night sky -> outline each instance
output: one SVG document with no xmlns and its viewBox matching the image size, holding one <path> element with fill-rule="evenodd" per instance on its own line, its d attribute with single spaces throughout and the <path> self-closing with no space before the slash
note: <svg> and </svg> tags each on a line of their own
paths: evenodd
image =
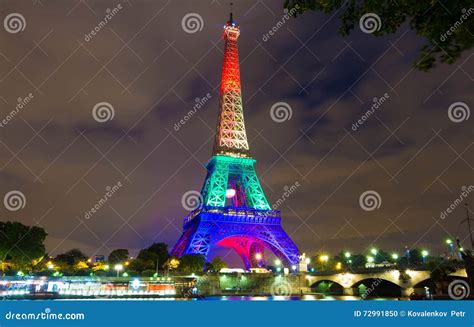
<svg viewBox="0 0 474 327">
<path fill-rule="evenodd" d="M 200 190 L 206 173 L 204 166 L 211 156 L 218 110 L 220 73 L 223 54 L 222 28 L 228 18 L 229 7 L 226 1 L 93 1 L 1 0 L 0 9 L 2 22 L 9 13 L 19 13 L 25 18 L 24 30 L 12 33 L 0 28 L 0 115 L 3 120 L 17 105 L 19 100 L 34 95 L 7 124 L 0 126 L 0 190 L 2 198 L 10 191 L 19 191 L 25 196 L 25 206 L 14 212 L 1 205 L 1 221 L 12 220 L 47 229 L 47 250 L 52 256 L 77 246 L 89 255 L 107 254 L 115 248 L 129 248 L 132 254 L 154 242 L 166 242 L 172 247 L 182 231 L 182 218 L 188 213 L 181 205 L 183 194 L 191 190 Z M 467 52 L 452 65 L 440 65 L 426 74 L 411 67 L 423 43 L 405 24 L 395 36 L 375 37 L 356 28 L 348 38 L 338 35 L 338 16 L 313 12 L 284 22 L 272 36 L 264 37 L 283 17 L 283 1 L 234 1 L 234 19 L 242 26 L 239 44 L 244 111 L 251 154 L 257 160 L 256 169 L 270 203 L 276 203 L 291 185 L 301 185 L 280 205 L 283 226 L 304 253 L 313 254 L 324 251 L 333 254 L 340 250 L 365 251 L 370 245 L 401 253 L 405 246 L 427 248 L 433 253 L 448 251 L 443 240 L 459 236 L 467 247 L 467 228 L 458 224 L 465 218 L 465 207 L 458 206 L 442 220 L 439 215 L 461 196 L 462 186 L 474 185 L 473 117 L 467 117 L 474 105 L 474 52 Z M 113 108 L 113 119 L 101 122 L 92 115 L 95 104 L 109 102 Z M 271 107 L 278 102 L 289 104 L 291 115 L 279 123 L 271 118 Z M 374 190 L 382 200 L 370 211 L 360 208 L 360 195 Z M 186 32 L 182 25 L 183 17 L 193 12 L 203 18 L 197 29 Z M 185 124 L 176 129 L 175 125 L 208 93 L 212 96 Z M 352 127 L 380 97 L 388 98 L 360 127 Z M 86 214 L 114 185 L 122 185 L 96 213 Z M 106 9 L 122 8 L 94 35 L 86 37 L 105 17 Z M 455 102 L 465 103 L 463 119 L 450 119 L 449 108 Z M 235 263 L 237 256 L 225 250 L 212 251 Z"/>
</svg>

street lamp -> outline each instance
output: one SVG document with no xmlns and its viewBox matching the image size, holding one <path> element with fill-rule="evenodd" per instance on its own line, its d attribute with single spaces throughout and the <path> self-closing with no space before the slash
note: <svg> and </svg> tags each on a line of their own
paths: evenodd
<svg viewBox="0 0 474 327">
<path fill-rule="evenodd" d="M 422 254 L 423 263 L 426 263 L 426 258 L 428 255 L 429 254 L 427 250 L 422 250 L 421 254 Z"/>
<path fill-rule="evenodd" d="M 407 245 L 406 247 L 405 245 L 405 255 L 407 259 L 407 266 L 411 265 L 410 264 L 410 257 L 411 255 L 410 250 Z"/>
<path fill-rule="evenodd" d="M 349 267 L 352 271 L 352 260 L 350 259 L 351 257 L 351 253 L 349 252 L 345 252 L 344 257 L 345 255 L 346 261 L 346 263 L 350 264 L 349 265 Z"/>
<path fill-rule="evenodd" d="M 448 243 L 450 254 L 450 256 L 453 256 L 454 252 L 454 244 L 452 240 L 451 239 L 447 239 L 446 242 L 447 245 Z"/>
<path fill-rule="evenodd" d="M 326 263 L 328 262 L 329 258 L 329 256 L 327 255 L 321 255 L 319 258 L 319 259 L 323 264 L 324 270 L 326 267 Z"/>
<path fill-rule="evenodd" d="M 280 266 L 282 262 L 280 261 L 282 260 L 276 259 L 274 262 L 275 266 Z"/>
<path fill-rule="evenodd" d="M 378 252 L 376 248 L 372 248 L 370 251 L 374 256 L 377 255 Z"/>
<path fill-rule="evenodd" d="M 114 267 L 114 268 L 117 272 L 117 277 L 119 277 L 119 273 L 122 269 L 123 271 L 123 265 L 121 264 L 116 264 Z"/>
<path fill-rule="evenodd" d="M 391 256 L 394 261 L 395 259 L 395 261 L 399 259 L 399 255 L 397 253 L 393 253 Z"/>
<path fill-rule="evenodd" d="M 366 260 L 367 258 L 367 263 L 373 263 L 374 261 L 374 257 L 370 256 L 367 256 Z"/>
<path fill-rule="evenodd" d="M 255 256 L 256 262 L 258 267 L 261 267 L 262 263 L 262 259 L 263 257 L 262 253 L 258 253 L 260 252 L 256 253 Z"/>
</svg>

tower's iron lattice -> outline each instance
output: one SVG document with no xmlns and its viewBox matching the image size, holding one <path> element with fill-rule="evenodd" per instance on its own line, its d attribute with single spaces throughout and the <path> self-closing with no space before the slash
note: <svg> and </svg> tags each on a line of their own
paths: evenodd
<svg viewBox="0 0 474 327">
<path fill-rule="evenodd" d="M 237 41 L 240 34 L 239 26 L 233 21 L 231 13 L 230 19 L 224 27 L 225 48 L 220 91 L 220 107 L 213 155 L 207 165 L 208 172 L 201 192 L 203 205 L 191 212 L 184 220 L 183 233 L 172 251 L 172 255 L 180 257 L 185 254 L 200 254 L 207 256 L 211 247 L 215 245 L 227 247 L 236 251 L 242 259 L 246 268 L 261 266 L 264 264 L 264 249 L 269 250 L 287 266 L 297 265 L 299 252 L 295 244 L 282 228 L 280 211 L 271 210 L 254 169 L 255 159 L 250 157 L 243 115 Z"/>
</svg>

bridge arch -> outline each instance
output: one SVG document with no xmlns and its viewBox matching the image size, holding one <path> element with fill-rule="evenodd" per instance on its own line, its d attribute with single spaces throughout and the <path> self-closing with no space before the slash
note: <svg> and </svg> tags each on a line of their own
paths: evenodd
<svg viewBox="0 0 474 327">
<path fill-rule="evenodd" d="M 355 295 L 359 295 L 362 297 L 370 297 L 374 296 L 383 297 L 401 297 L 402 295 L 403 288 L 399 285 L 389 280 L 381 278 L 365 278 L 358 281 L 351 286 Z"/>
<path fill-rule="evenodd" d="M 334 295 L 343 295 L 344 293 L 344 286 L 337 282 L 329 279 L 323 279 L 317 281 L 310 285 L 311 291 L 316 293 L 320 293 Z"/>
<path fill-rule="evenodd" d="M 415 289 L 422 289 L 426 287 L 427 287 L 433 292 L 435 291 L 437 287 L 441 287 L 445 289 L 447 289 L 448 285 L 455 280 L 462 280 L 468 283 L 469 283 L 469 279 L 466 277 L 462 275 L 448 275 L 446 280 L 443 282 L 436 284 L 434 280 L 430 277 L 427 278 L 420 281 L 413 285 L 414 290 Z"/>
</svg>

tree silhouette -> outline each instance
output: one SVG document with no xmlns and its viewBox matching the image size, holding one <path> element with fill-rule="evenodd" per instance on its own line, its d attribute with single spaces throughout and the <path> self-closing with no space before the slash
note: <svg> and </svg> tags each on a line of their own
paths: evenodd
<svg viewBox="0 0 474 327">
<path fill-rule="evenodd" d="M 459 58 L 462 52 L 473 47 L 474 43 L 473 33 L 474 29 L 474 8 L 472 8 L 472 1 L 465 0 L 447 1 L 424 1 L 402 0 L 393 1 L 377 0 L 348 1 L 334 0 L 286 0 L 284 7 L 296 15 L 315 10 L 337 15 L 341 22 L 339 33 L 343 36 L 348 36 L 355 26 L 359 26 L 364 15 L 373 16 L 369 26 L 374 36 L 380 36 L 395 33 L 405 24 L 418 35 L 424 38 L 428 42 L 420 50 L 419 56 L 414 65 L 418 70 L 427 71 L 432 68 L 438 63 L 445 63 L 452 64 Z"/>
<path fill-rule="evenodd" d="M 7 260 L 13 264 L 21 267 L 31 263 L 34 260 L 40 259 L 45 253 L 44 241 L 47 235 L 44 229 L 36 226 L 29 227 L 18 222 L 0 222 L 0 263 Z"/>
</svg>

